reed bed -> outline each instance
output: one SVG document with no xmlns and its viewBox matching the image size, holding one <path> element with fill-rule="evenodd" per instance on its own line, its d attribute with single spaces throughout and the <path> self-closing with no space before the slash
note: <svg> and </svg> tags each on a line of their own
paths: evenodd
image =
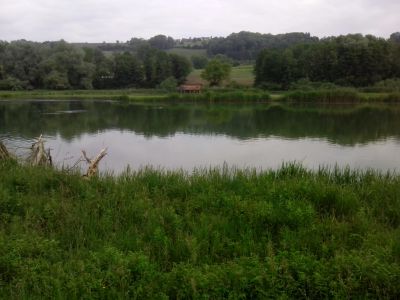
<svg viewBox="0 0 400 300">
<path fill-rule="evenodd" d="M 282 97 L 282 100 L 297 102 L 331 103 L 348 103 L 371 102 L 379 102 L 396 103 L 400 102 L 400 93 L 396 92 L 388 93 L 361 93 L 355 89 L 351 88 L 338 88 L 334 89 L 330 89 L 303 90 L 298 90 L 289 92 Z"/>
</svg>

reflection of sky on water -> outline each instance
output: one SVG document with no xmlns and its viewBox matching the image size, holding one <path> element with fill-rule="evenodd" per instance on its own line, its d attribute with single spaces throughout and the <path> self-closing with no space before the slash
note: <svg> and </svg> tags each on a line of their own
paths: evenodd
<svg viewBox="0 0 400 300">
<path fill-rule="evenodd" d="M 148 165 L 168 169 L 177 169 L 182 168 L 189 171 L 196 167 L 220 166 L 225 162 L 230 166 L 262 168 L 277 168 L 284 162 L 292 161 L 301 162 L 305 167 L 316 168 L 321 165 L 332 166 L 336 164 L 360 169 L 373 168 L 381 170 L 391 170 L 400 168 L 400 142 L 394 139 L 389 139 L 356 146 L 343 146 L 332 144 L 325 140 L 305 138 L 301 139 L 286 139 L 278 137 L 260 138 L 241 140 L 224 135 L 191 135 L 180 133 L 165 138 L 155 137 L 150 138 L 127 131 L 108 130 L 94 135 L 84 134 L 67 142 L 59 136 L 47 139 L 55 160 L 59 164 L 72 164 L 79 158 L 81 149 L 85 149 L 89 156 L 94 156 L 104 147 L 108 147 L 108 154 L 101 163 L 101 170 L 112 170 L 118 173 L 126 169 L 127 165 L 134 169 Z"/>
<path fill-rule="evenodd" d="M 151 103 L 134 104 L 104 101 L 12 101 L 8 102 L 0 101 L 0 138 L 11 151 L 22 156 L 26 154 L 35 137 L 43 133 L 57 165 L 72 165 L 80 158 L 82 148 L 91 156 L 95 156 L 103 148 L 107 147 L 109 152 L 100 165 L 102 170 L 113 170 L 118 173 L 129 165 L 134 169 L 149 165 L 162 168 L 191 170 L 196 167 L 220 166 L 225 162 L 231 166 L 258 168 L 277 168 L 284 162 L 299 162 L 310 168 L 339 165 L 362 169 L 369 168 L 384 170 L 400 169 L 400 106 L 375 105 L 345 106 L 291 106 L 261 103 L 257 104 L 235 104 Z"/>
</svg>

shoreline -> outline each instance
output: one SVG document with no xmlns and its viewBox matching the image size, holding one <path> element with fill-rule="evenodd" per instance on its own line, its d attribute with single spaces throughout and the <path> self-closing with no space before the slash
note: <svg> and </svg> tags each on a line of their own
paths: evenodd
<svg viewBox="0 0 400 300">
<path fill-rule="evenodd" d="M 396 92 L 388 93 L 371 93 L 361 92 L 351 89 L 323 90 L 306 90 L 274 92 L 268 92 L 254 89 L 244 90 L 211 90 L 205 91 L 200 94 L 184 94 L 163 92 L 159 90 L 150 89 L 146 90 L 79 90 L 57 91 L 42 90 L 34 91 L 0 91 L 0 100 L 12 100 L 16 99 L 21 100 L 29 99 L 36 100 L 109 100 L 130 101 L 134 102 L 183 100 L 184 101 L 225 101 L 227 102 L 232 101 L 255 102 L 259 101 L 274 102 L 323 103 L 396 103 L 400 102 L 400 93 Z"/>
</svg>

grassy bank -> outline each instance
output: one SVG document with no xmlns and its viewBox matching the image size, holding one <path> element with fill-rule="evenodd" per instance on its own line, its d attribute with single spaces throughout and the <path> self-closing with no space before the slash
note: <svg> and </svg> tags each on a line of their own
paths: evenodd
<svg viewBox="0 0 400 300">
<path fill-rule="evenodd" d="M 394 102 L 400 102 L 400 93 L 370 93 L 360 92 L 355 89 L 347 88 L 343 88 L 324 90 L 301 90 L 276 92 L 271 94 L 269 92 L 250 88 L 241 89 L 231 88 L 215 88 L 213 89 L 206 89 L 200 94 L 187 94 L 171 93 L 157 89 L 134 89 L 112 90 L 76 90 L 54 91 L 45 90 L 29 91 L 0 91 L 0 99 L 30 99 L 53 100 L 116 100 L 137 102 L 146 101 L 178 100 L 215 101 L 262 101 L 266 100 L 279 101 L 304 102 L 329 103 L 345 103 L 374 102 L 378 103 L 385 102 L 389 103 Z"/>
<path fill-rule="evenodd" d="M 23 167 L 11 162 L 0 161 L 0 297 L 5 299 L 38 298 L 44 299 L 109 298 L 150 299 L 251 299 L 392 298 L 400 297 L 400 175 L 383 175 L 373 172 L 360 173 L 347 170 L 324 170 L 312 172 L 295 165 L 285 166 L 278 170 L 258 174 L 252 171 L 226 170 L 195 171 L 190 175 L 180 172 L 164 172 L 147 169 L 113 178 L 108 177 L 86 181 L 75 175 L 67 175 L 53 170 Z"/>
<path fill-rule="evenodd" d="M 258 90 L 224 90 L 220 91 L 216 91 L 206 91 L 199 94 L 180 94 L 176 93 L 168 95 L 167 99 L 172 101 L 175 100 L 201 101 L 216 102 L 232 102 L 230 101 L 239 102 L 237 101 L 244 102 L 251 101 L 249 102 L 266 101 L 271 99 L 270 93 Z"/>
<path fill-rule="evenodd" d="M 258 90 L 237 90 L 233 89 L 229 90 L 206 90 L 200 94 L 190 94 L 168 93 L 164 91 L 153 89 L 147 90 L 97 90 L 45 91 L 0 91 L 0 99 L 33 99 L 56 100 L 116 100 L 137 102 L 142 101 L 154 101 L 165 100 L 172 101 L 177 100 L 200 101 L 257 101 L 270 99 L 269 93 Z"/>
<path fill-rule="evenodd" d="M 166 98 L 166 93 L 155 89 L 122 89 L 120 90 L 62 90 L 58 91 L 52 90 L 18 91 L 0 91 L 0 99 L 33 99 L 56 100 L 133 100 L 131 101 L 154 100 Z"/>
<path fill-rule="evenodd" d="M 371 102 L 400 102 L 400 93 L 362 93 L 355 89 L 349 88 L 337 88 L 335 89 L 330 89 L 302 90 L 298 90 L 285 93 L 281 99 L 286 100 L 298 102 L 342 103 Z"/>
</svg>

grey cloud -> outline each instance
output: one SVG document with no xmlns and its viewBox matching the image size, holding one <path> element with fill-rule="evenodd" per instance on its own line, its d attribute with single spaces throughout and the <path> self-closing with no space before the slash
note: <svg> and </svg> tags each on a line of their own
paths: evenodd
<svg viewBox="0 0 400 300">
<path fill-rule="evenodd" d="M 171 35 L 175 38 L 193 36 L 219 36 L 242 30 L 276 33 L 295 31 L 309 32 L 314 35 L 325 36 L 358 32 L 387 37 L 393 32 L 400 30 L 400 19 L 398 15 L 400 8 L 400 0 L 383 0 L 379 1 L 367 0 L 284 0 L 278 1 L 266 0 L 222 0 L 210 1 L 194 0 L 190 1 L 176 0 L 165 1 L 159 0 L 136 1 L 122 0 L 107 1 L 101 0 L 0 0 L 0 39 L 11 40 L 24 38 L 38 41 L 64 39 L 68 41 L 104 41 L 127 40 L 133 36 L 147 38 L 159 33 Z"/>
</svg>

